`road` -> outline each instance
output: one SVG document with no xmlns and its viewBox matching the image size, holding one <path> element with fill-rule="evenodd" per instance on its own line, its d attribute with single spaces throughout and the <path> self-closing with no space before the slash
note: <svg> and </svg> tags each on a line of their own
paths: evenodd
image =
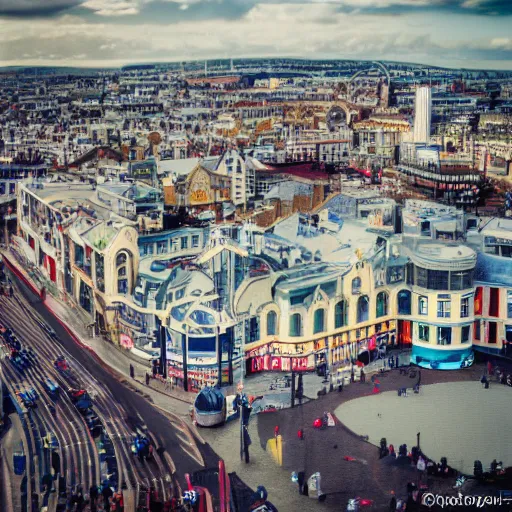
<svg viewBox="0 0 512 512">
<path fill-rule="evenodd" d="M 40 396 L 38 408 L 24 414 L 31 453 L 33 484 L 33 491 L 42 493 L 41 478 L 49 469 L 49 463 L 39 440 L 52 431 L 57 439 L 62 471 L 69 491 L 78 483 L 85 489 L 92 484 L 98 484 L 105 478 L 98 457 L 98 443 L 93 440 L 83 419 L 67 397 L 54 401 L 47 394 L 42 382 L 44 375 L 57 380 L 62 387 L 85 388 L 93 398 L 95 412 L 101 421 L 106 439 L 113 444 L 117 466 L 117 488 L 126 487 L 140 493 L 153 486 L 158 488 L 161 496 L 167 496 L 172 483 L 184 487 L 184 475 L 206 467 L 218 467 L 218 458 L 210 447 L 196 442 L 186 424 L 179 418 L 159 411 L 138 393 L 120 381 L 120 377 L 88 350 L 78 345 L 33 292 L 12 274 L 15 287 L 15 298 L 0 297 L 0 308 L 2 323 L 14 331 L 24 346 L 31 347 L 36 355 L 33 366 L 21 373 L 9 361 L 1 364 L 10 381 L 21 390 L 24 386 L 34 387 Z M 144 431 L 159 450 L 155 450 L 155 461 L 142 463 L 129 452 L 135 430 Z M 70 371 L 57 373 L 52 362 L 62 354 L 70 364 Z M 50 408 L 53 403 L 55 411 Z"/>
</svg>

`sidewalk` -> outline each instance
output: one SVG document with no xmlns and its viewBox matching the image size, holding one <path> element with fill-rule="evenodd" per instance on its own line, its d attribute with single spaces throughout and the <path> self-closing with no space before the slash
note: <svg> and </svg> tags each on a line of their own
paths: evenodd
<svg viewBox="0 0 512 512">
<path fill-rule="evenodd" d="M 150 378 L 150 386 L 145 386 L 146 373 L 151 374 L 151 366 L 149 361 L 145 362 L 140 358 L 131 354 L 126 350 L 99 336 L 91 337 L 87 331 L 86 324 L 81 318 L 82 314 L 76 306 L 70 302 L 66 304 L 48 293 L 44 303 L 46 307 L 55 317 L 75 340 L 80 345 L 90 351 L 105 365 L 109 367 L 137 389 L 149 397 L 154 404 L 175 414 L 182 416 L 189 416 L 189 406 L 194 402 L 195 394 L 189 393 L 177 388 L 171 388 L 166 382 L 159 379 Z M 27 273 L 9 251 L 2 251 L 3 258 L 16 275 L 26 283 L 35 293 L 40 294 L 41 288 Z M 130 364 L 134 369 L 134 380 L 130 376 Z"/>
</svg>

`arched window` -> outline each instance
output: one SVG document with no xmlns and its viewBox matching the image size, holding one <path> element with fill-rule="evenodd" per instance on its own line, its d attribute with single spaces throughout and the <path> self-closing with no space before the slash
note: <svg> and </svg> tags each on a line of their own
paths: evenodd
<svg viewBox="0 0 512 512">
<path fill-rule="evenodd" d="M 126 263 L 127 261 L 127 256 L 125 252 L 118 254 L 116 258 L 116 266 L 118 267 Z"/>
<path fill-rule="evenodd" d="M 128 278 L 131 273 L 129 266 L 129 261 L 128 254 L 124 251 L 119 253 L 116 257 L 117 283 L 117 290 L 118 294 L 126 294 L 130 293 L 129 286 L 129 282 Z"/>
<path fill-rule="evenodd" d="M 123 267 L 118 270 L 118 293 L 121 294 L 127 294 L 128 292 L 128 281 L 126 278 L 126 267 Z"/>
<path fill-rule="evenodd" d="M 316 310 L 315 309 L 314 318 L 314 334 L 318 333 L 326 331 L 325 330 L 325 309 L 321 308 Z"/>
<path fill-rule="evenodd" d="M 290 316 L 290 324 L 289 335 L 292 337 L 297 337 L 302 335 L 302 318 L 300 313 L 295 313 Z"/>
<path fill-rule="evenodd" d="M 408 290 L 401 290 L 398 294 L 397 298 L 398 306 L 398 314 L 403 315 L 411 315 L 411 292 Z"/>
<path fill-rule="evenodd" d="M 361 293 L 361 279 L 358 277 L 357 277 L 353 279 L 352 284 L 352 294 L 356 295 Z"/>
<path fill-rule="evenodd" d="M 267 315 L 267 335 L 276 335 L 277 333 L 277 316 L 276 312 L 272 311 L 270 311 Z"/>
<path fill-rule="evenodd" d="M 369 317 L 369 300 L 368 296 L 362 296 L 358 298 L 357 309 L 357 321 L 358 323 L 368 321 Z"/>
<path fill-rule="evenodd" d="M 335 309 L 335 328 L 337 329 L 346 326 L 347 324 L 348 308 L 347 303 L 344 299 L 336 304 Z"/>
<path fill-rule="evenodd" d="M 385 316 L 388 314 L 388 296 L 387 292 L 382 291 L 384 292 L 380 292 L 377 296 L 376 303 L 376 318 L 380 317 Z"/>
</svg>

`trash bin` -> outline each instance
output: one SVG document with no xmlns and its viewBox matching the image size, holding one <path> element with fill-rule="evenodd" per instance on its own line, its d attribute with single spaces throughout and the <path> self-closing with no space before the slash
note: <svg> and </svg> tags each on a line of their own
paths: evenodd
<svg viewBox="0 0 512 512">
<path fill-rule="evenodd" d="M 13 457 L 13 461 L 14 471 L 16 475 L 21 475 L 25 472 L 26 464 L 26 458 L 23 452 L 14 452 Z"/>
</svg>

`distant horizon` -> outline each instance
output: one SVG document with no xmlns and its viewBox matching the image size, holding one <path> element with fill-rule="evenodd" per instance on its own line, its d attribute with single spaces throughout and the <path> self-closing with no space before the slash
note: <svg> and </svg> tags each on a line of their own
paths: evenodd
<svg viewBox="0 0 512 512">
<path fill-rule="evenodd" d="M 0 0 L 0 66 L 46 67 L 115 68 L 136 64 L 208 60 L 222 58 L 280 58 L 284 55 L 304 59 L 331 60 L 338 59 L 395 61 L 464 70 L 512 71 L 512 3 L 500 0 Z"/>
<path fill-rule="evenodd" d="M 0 65 L 0 71 L 21 69 L 25 70 L 36 69 L 52 69 L 101 70 L 109 70 L 116 71 L 126 67 L 149 66 L 163 66 L 182 63 L 191 64 L 220 61 L 241 60 L 251 61 L 262 60 L 275 60 L 325 62 L 363 62 L 367 63 L 378 62 L 401 65 L 434 68 L 449 71 L 487 72 L 512 74 L 512 69 L 457 67 L 453 67 L 437 65 L 430 63 L 382 59 L 359 59 L 316 57 L 264 56 L 252 56 L 250 57 L 218 57 L 190 59 L 162 60 L 157 61 L 151 60 L 146 61 L 128 62 L 114 66 L 110 65 L 93 64 L 89 65 L 68 65 L 64 64 L 60 65 L 44 64 L 21 64 L 4 66 Z"/>
</svg>

